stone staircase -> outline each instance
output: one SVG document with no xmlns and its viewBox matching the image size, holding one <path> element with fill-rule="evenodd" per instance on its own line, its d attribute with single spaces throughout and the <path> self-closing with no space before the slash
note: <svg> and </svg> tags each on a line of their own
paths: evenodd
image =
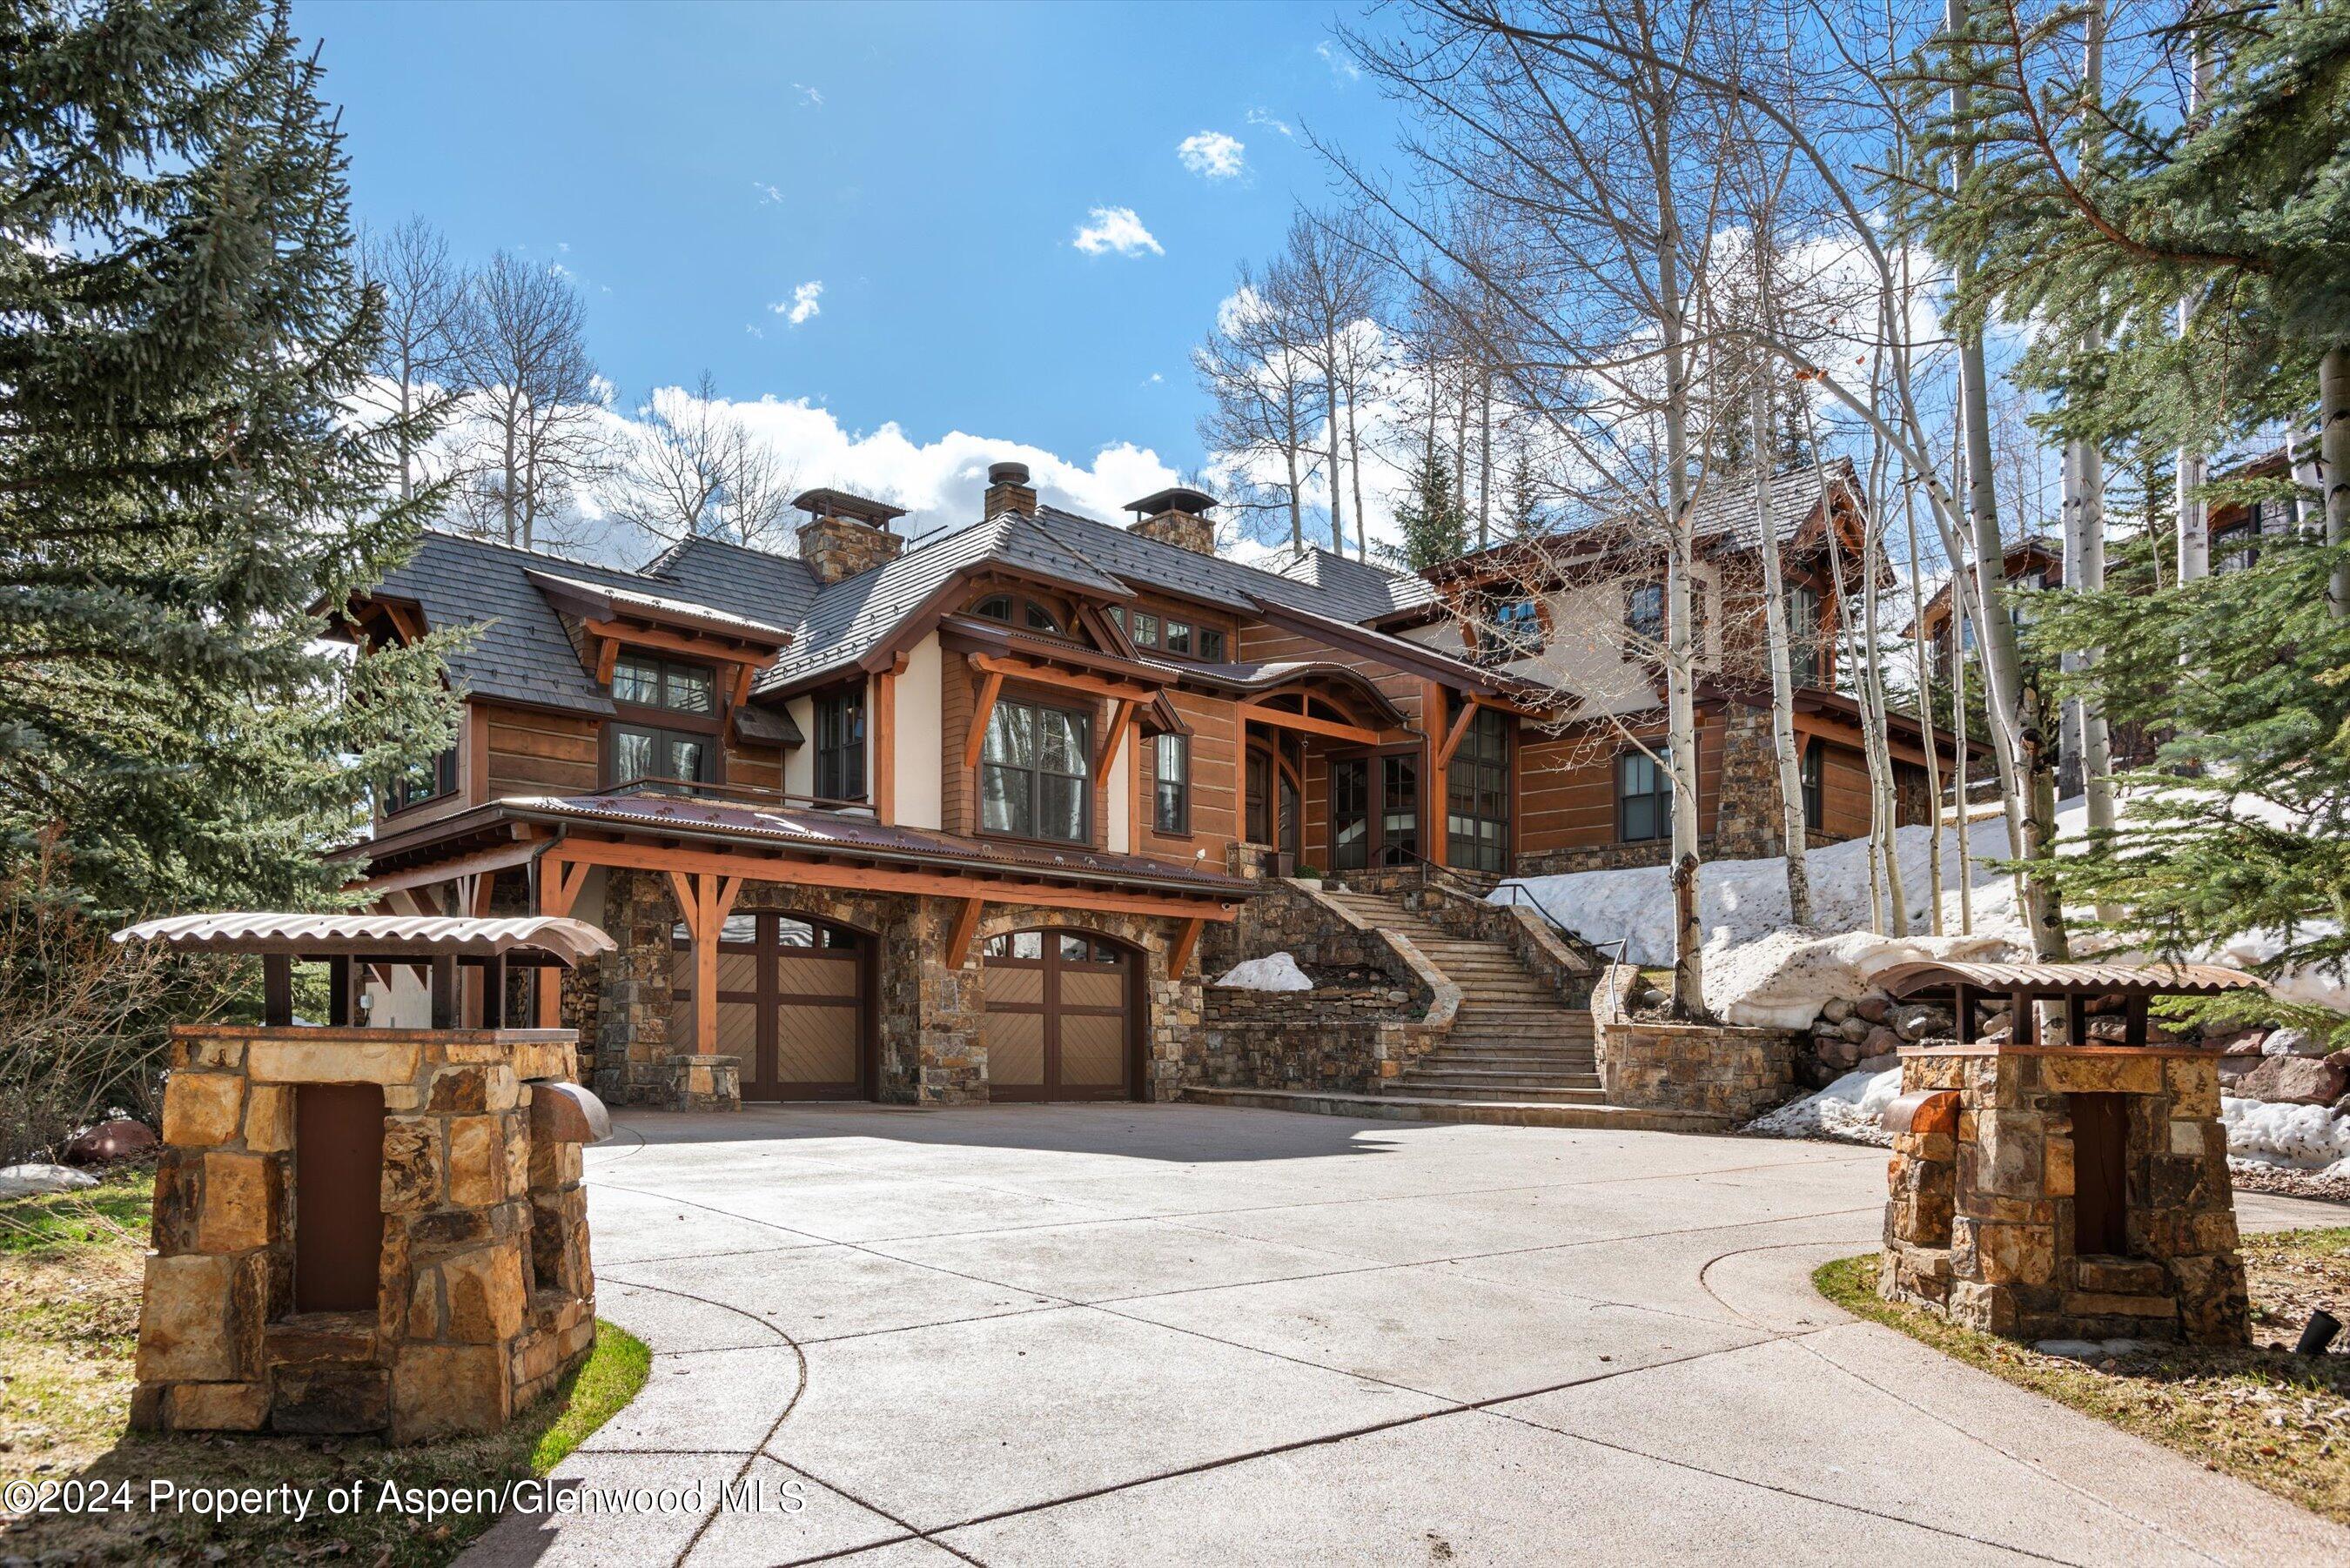
<svg viewBox="0 0 2350 1568">
<path fill-rule="evenodd" d="M 1458 938 L 1390 895 L 1330 889 L 1324 896 L 1363 923 L 1408 939 L 1462 993 L 1454 1022 L 1444 1042 L 1380 1087 L 1384 1095 L 1413 1099 L 1517 1106 L 1600 1106 L 1607 1104 L 1596 1064 L 1593 1023 L 1587 1003 L 1565 1002 L 1527 970 L 1507 942 Z"/>
</svg>

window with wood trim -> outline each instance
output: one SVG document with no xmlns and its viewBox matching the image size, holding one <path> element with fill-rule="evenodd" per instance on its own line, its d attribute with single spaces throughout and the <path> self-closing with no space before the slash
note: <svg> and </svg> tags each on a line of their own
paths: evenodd
<svg viewBox="0 0 2350 1568">
<path fill-rule="evenodd" d="M 1216 663 L 1224 661 L 1226 655 L 1226 637 L 1223 629 L 1203 626 L 1197 628 L 1195 654 L 1203 662 Z"/>
<path fill-rule="evenodd" d="M 1087 713 L 1013 700 L 998 700 L 989 714 L 979 772 L 980 827 L 987 833 L 1071 842 L 1088 842 L 1091 836 L 1091 717 Z"/>
<path fill-rule="evenodd" d="M 1804 824 L 1807 830 L 1816 832 L 1823 831 L 1825 816 L 1824 770 L 1825 747 L 1820 742 L 1814 741 L 1805 744 L 1800 759 L 1800 788 Z"/>
<path fill-rule="evenodd" d="M 1190 834 L 1190 736 L 1167 732 L 1156 737 L 1154 765 L 1154 830 L 1166 836 Z"/>
<path fill-rule="evenodd" d="M 458 752 L 453 743 L 435 756 L 417 763 L 392 778 L 385 786 L 382 796 L 382 810 L 387 815 L 456 793 L 459 786 Z"/>
<path fill-rule="evenodd" d="M 1026 629 L 1060 635 L 1064 630 L 1060 618 L 1051 607 L 1035 599 L 1005 593 L 995 593 L 980 599 L 968 611 L 974 616 L 1021 626 Z"/>
<path fill-rule="evenodd" d="M 1134 616 L 1130 637 L 1138 648 L 1157 648 L 1159 644 L 1160 618 L 1154 614 L 1138 611 Z"/>
<path fill-rule="evenodd" d="M 621 786 L 647 780 L 709 783 L 716 781 L 715 762 L 716 738 L 713 734 L 675 731 L 629 722 L 614 722 L 607 726 L 607 776 L 609 785 Z"/>
<path fill-rule="evenodd" d="M 1669 774 L 1670 753 L 1669 745 L 1659 742 L 1653 747 L 1654 755 L 1634 749 L 1620 753 L 1617 762 L 1617 821 L 1619 841 L 1627 843 L 1651 842 L 1669 837 L 1671 830 L 1672 785 Z"/>
<path fill-rule="evenodd" d="M 1818 686 L 1822 684 L 1821 635 L 1822 600 L 1816 589 L 1808 584 L 1794 583 L 1785 589 L 1785 609 L 1792 681 L 1797 686 Z"/>
<path fill-rule="evenodd" d="M 718 709 L 715 675 L 710 667 L 638 652 L 621 653 L 614 667 L 611 697 L 616 703 L 697 715 L 714 716 Z"/>
<path fill-rule="evenodd" d="M 1511 830 L 1511 734 L 1514 720 L 1509 715 L 1492 709 L 1480 709 L 1471 720 L 1450 762 L 1446 776 L 1448 862 L 1464 870 L 1500 872 L 1508 870 Z"/>
<path fill-rule="evenodd" d="M 863 801 L 867 793 L 865 691 L 859 688 L 818 698 L 815 705 L 816 736 L 815 790 L 818 798 L 839 801 Z"/>
<path fill-rule="evenodd" d="M 1650 582 L 1632 585 L 1627 591 L 1624 626 L 1635 642 L 1633 650 L 1636 655 L 1652 654 L 1663 648 L 1667 633 L 1666 589 L 1662 583 Z"/>
</svg>

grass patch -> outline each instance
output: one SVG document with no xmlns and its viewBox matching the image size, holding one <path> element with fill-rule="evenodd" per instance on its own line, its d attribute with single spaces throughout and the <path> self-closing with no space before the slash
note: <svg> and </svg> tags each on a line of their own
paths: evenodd
<svg viewBox="0 0 2350 1568">
<path fill-rule="evenodd" d="M 0 1515 L 0 1557 L 79 1563 L 230 1563 L 343 1561 L 377 1568 L 439 1568 L 495 1521 L 489 1511 L 448 1512 L 432 1520 L 374 1507 L 385 1481 L 402 1488 L 474 1487 L 546 1472 L 634 1397 L 649 1375 L 650 1351 L 631 1334 L 600 1320 L 594 1354 L 573 1375 L 497 1436 L 395 1449 L 375 1438 L 148 1434 L 127 1431 L 151 1174 L 135 1169 L 80 1192 L 0 1201 L 0 1480 L 130 1483 L 133 1505 L 128 1512 Z M 147 1511 L 147 1483 L 161 1478 L 182 1485 L 309 1489 L 363 1486 L 359 1511 L 328 1516 L 319 1500 L 306 1521 L 270 1516 L 210 1517 Z"/>
<path fill-rule="evenodd" d="M 1926 1309 L 1885 1302 L 1877 1295 L 1877 1259 L 1875 1254 L 1826 1263 L 1812 1276 L 1822 1294 L 1856 1316 L 1885 1324 L 1981 1370 L 2067 1405 L 2343 1523 L 2350 1523 L 2350 1353 L 2303 1358 L 2291 1351 L 2312 1306 L 2350 1300 L 2350 1228 L 2252 1235 L 2242 1241 L 2252 1306 L 2252 1345 L 2235 1349 L 2150 1344 L 2138 1353 L 2091 1366 L 2041 1355 L 2029 1346 L 1950 1324 Z"/>
</svg>

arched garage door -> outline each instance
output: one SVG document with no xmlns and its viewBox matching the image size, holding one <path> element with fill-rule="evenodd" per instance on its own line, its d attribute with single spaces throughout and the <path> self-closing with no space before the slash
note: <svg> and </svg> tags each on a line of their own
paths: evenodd
<svg viewBox="0 0 2350 1568">
<path fill-rule="evenodd" d="M 732 915 L 725 920 L 718 950 L 717 1050 L 740 1058 L 743 1098 L 752 1101 L 861 1100 L 874 1098 L 878 1074 L 873 942 L 858 931 L 786 913 L 762 911 Z M 674 1042 L 692 1041 L 692 944 L 681 923 L 673 931 Z"/>
<path fill-rule="evenodd" d="M 1130 1099 L 1136 1079 L 1139 960 L 1129 950 L 1084 933 L 1030 930 L 990 938 L 983 950 L 984 1011 L 983 1038 L 988 1053 L 990 1097 L 994 1102 Z"/>
</svg>

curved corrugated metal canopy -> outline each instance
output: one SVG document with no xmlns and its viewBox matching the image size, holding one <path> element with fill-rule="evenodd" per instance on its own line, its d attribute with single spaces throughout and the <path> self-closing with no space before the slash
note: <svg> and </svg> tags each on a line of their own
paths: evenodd
<svg viewBox="0 0 2350 1568">
<path fill-rule="evenodd" d="M 1992 993 L 2085 994 L 2186 994 L 2262 988 L 2263 981 L 2243 971 L 2210 964 L 2015 963 L 1918 961 L 1891 966 L 1875 976 L 1876 982 L 1897 999 L 1960 986 Z"/>
<path fill-rule="evenodd" d="M 166 917 L 140 922 L 112 934 L 114 942 L 157 941 L 183 950 L 307 957 L 360 956 L 380 960 L 499 956 L 519 950 L 547 953 L 568 964 L 615 949 L 615 941 L 601 929 L 582 920 L 557 917 L 476 918 L 343 913 L 224 912 Z"/>
</svg>

